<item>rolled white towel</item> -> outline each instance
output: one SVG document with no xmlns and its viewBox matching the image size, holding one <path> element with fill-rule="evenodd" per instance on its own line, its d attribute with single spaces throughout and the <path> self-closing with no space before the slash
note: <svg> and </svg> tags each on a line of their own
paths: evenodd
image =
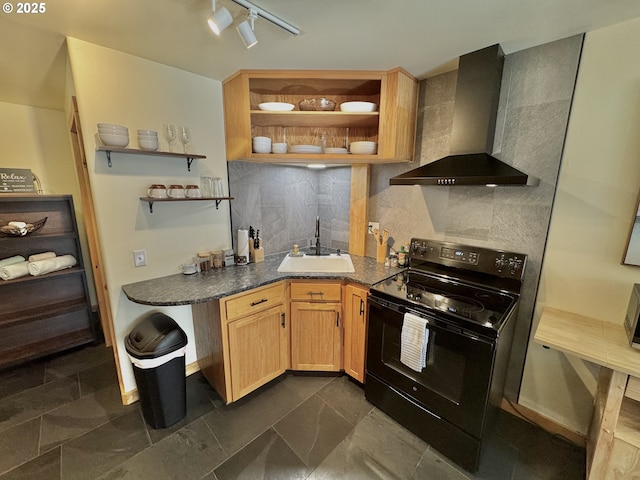
<svg viewBox="0 0 640 480">
<path fill-rule="evenodd" d="M 19 278 L 30 274 L 28 268 L 29 262 L 23 260 L 23 262 L 7 265 L 0 267 L 0 277 L 4 280 L 10 280 Z"/>
<path fill-rule="evenodd" d="M 28 263 L 28 269 L 29 273 L 34 276 L 42 275 L 67 268 L 73 267 L 77 262 L 76 258 L 71 255 L 65 255 L 57 257 Z"/>
<path fill-rule="evenodd" d="M 26 261 L 26 260 L 23 256 L 18 255 L 10 257 L 0 260 L 0 267 L 3 267 L 9 265 L 20 263 Z"/>
<path fill-rule="evenodd" d="M 55 252 L 42 252 L 44 253 L 35 254 L 28 257 L 28 262 L 33 262 L 57 257 Z"/>
</svg>

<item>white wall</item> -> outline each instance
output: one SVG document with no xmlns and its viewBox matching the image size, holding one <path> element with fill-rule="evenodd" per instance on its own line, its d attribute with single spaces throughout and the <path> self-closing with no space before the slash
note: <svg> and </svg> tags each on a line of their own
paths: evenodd
<svg viewBox="0 0 640 480">
<path fill-rule="evenodd" d="M 633 283 L 640 282 L 640 268 L 621 265 L 628 234 L 636 209 L 636 200 L 640 184 L 640 65 L 636 49 L 640 42 L 640 19 L 588 33 L 586 36 L 560 174 L 534 317 L 534 331 L 544 306 L 550 306 L 618 324 L 622 323 Z M 598 370 L 595 366 L 531 342 L 529 348 L 520 398 L 521 403 L 581 433 L 587 433 Z"/>
<path fill-rule="evenodd" d="M 200 251 L 229 248 L 231 244 L 228 204 L 223 203 L 217 211 L 213 202 L 155 204 L 151 215 L 147 204 L 139 200 L 151 183 L 199 183 L 199 175 L 206 173 L 227 179 L 225 158 L 221 83 L 204 77 L 72 38 L 67 39 L 74 84 L 85 142 L 85 149 L 92 188 L 114 321 L 116 345 L 124 391 L 128 392 L 135 388 L 133 373 L 124 348 L 123 340 L 136 323 L 151 310 L 163 311 L 176 320 L 188 334 L 189 342 L 186 359 L 187 363 L 195 362 L 195 347 L 190 306 L 155 308 L 131 303 L 121 291 L 121 285 L 178 273 L 178 266 Z M 191 152 L 208 156 L 203 160 L 195 160 L 189 173 L 184 159 L 112 153 L 112 168 L 108 168 L 105 152 L 96 152 L 95 132 L 98 121 L 127 125 L 130 135 L 129 147 L 137 148 L 136 129 L 160 130 L 164 121 L 189 126 L 192 134 Z M 134 268 L 132 251 L 145 248 L 148 266 Z M 166 142 L 161 139 L 161 150 L 167 150 Z"/>
</svg>

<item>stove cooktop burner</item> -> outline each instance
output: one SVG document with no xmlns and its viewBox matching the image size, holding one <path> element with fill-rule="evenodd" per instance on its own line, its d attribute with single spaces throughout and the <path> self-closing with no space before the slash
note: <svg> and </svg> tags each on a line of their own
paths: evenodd
<svg viewBox="0 0 640 480">
<path fill-rule="evenodd" d="M 473 322 L 491 329 L 498 329 L 502 320 L 514 305 L 515 300 L 514 296 L 500 292 L 487 290 L 477 286 L 463 283 L 455 280 L 445 279 L 422 272 L 410 271 L 401 273 L 390 279 L 372 286 L 372 293 L 382 292 L 409 303 L 413 307 L 419 309 L 425 309 L 434 313 L 443 312 L 451 316 Z"/>
</svg>

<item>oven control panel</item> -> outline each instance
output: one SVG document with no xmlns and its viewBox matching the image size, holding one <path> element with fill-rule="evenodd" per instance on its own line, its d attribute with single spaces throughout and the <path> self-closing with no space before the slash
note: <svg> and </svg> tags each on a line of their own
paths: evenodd
<svg viewBox="0 0 640 480">
<path fill-rule="evenodd" d="M 449 242 L 420 239 L 413 238 L 411 242 L 409 256 L 411 265 L 419 264 L 425 262 L 462 268 L 503 277 L 508 277 L 521 279 L 527 256 L 523 254 L 511 252 L 457 244 Z"/>
</svg>

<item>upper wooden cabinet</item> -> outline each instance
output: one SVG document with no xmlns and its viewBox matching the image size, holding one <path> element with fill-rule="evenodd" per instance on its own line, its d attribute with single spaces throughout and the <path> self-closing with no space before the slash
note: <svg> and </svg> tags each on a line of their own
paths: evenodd
<svg viewBox="0 0 640 480">
<path fill-rule="evenodd" d="M 290 70 L 241 70 L 223 82 L 226 149 L 228 160 L 245 160 L 280 163 L 377 163 L 404 162 L 413 160 L 417 109 L 418 81 L 402 69 L 397 68 L 389 71 L 312 71 Z M 320 145 L 324 135 L 326 147 L 344 147 L 354 141 L 378 141 L 377 155 L 337 154 L 260 154 L 251 152 L 253 136 L 268 136 L 275 142 L 287 141 L 288 145 Z M 336 101 L 336 111 L 299 111 L 300 100 L 322 97 Z M 348 113 L 340 111 L 340 104 L 346 101 L 368 101 L 378 104 L 378 111 L 367 113 Z M 294 111 L 278 112 L 259 110 L 258 105 L 264 102 L 287 102 L 295 105 Z"/>
</svg>

